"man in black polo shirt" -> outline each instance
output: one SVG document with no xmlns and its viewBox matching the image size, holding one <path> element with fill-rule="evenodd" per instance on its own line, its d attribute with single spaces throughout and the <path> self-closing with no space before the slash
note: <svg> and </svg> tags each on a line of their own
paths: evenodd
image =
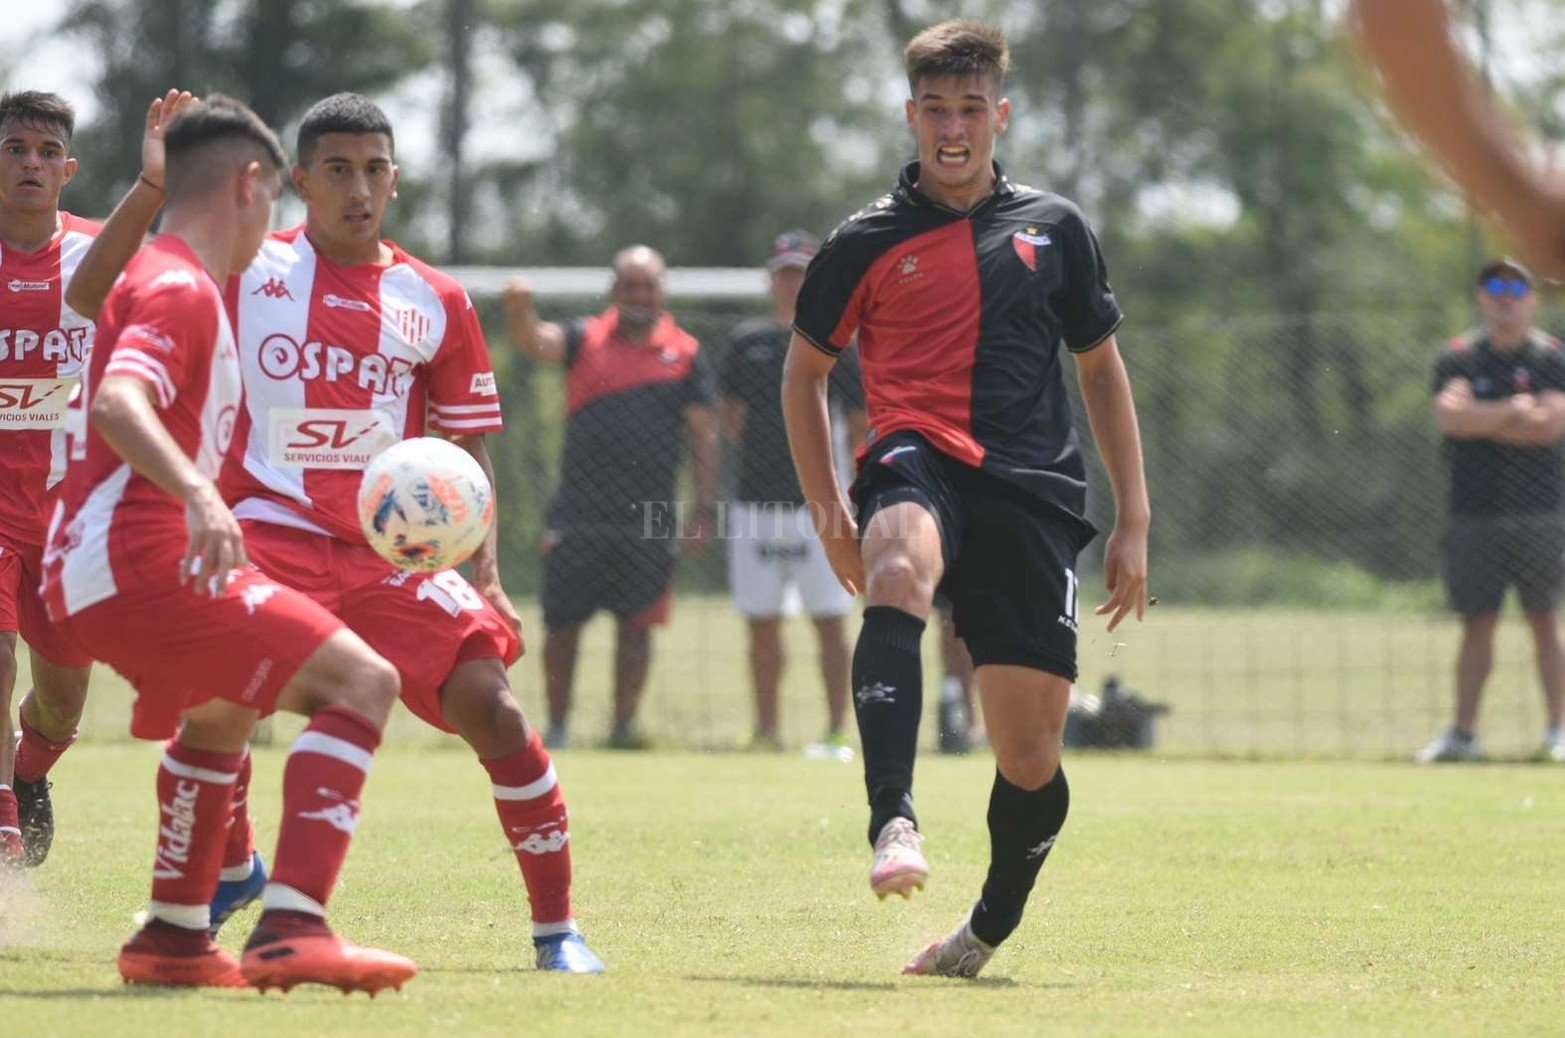
<svg viewBox="0 0 1565 1038">
<path fill-rule="evenodd" d="M 635 722 L 651 659 L 651 627 L 666 623 L 671 610 L 673 573 L 680 537 L 689 534 L 694 552 L 703 551 L 711 535 L 716 486 L 716 428 L 710 375 L 696 341 L 665 312 L 664 259 L 647 246 L 632 246 L 615 255 L 610 307 L 603 314 L 557 323 L 537 321 L 530 288 L 518 278 L 503 293 L 511 339 L 524 355 L 566 367 L 567 421 L 560 480 L 549 510 L 542 598 L 545 630 L 544 663 L 549 714 L 546 745 L 565 745 L 580 631 L 599 608 L 617 615 L 614 705 L 610 747 L 632 749 L 647 745 Z M 686 442 L 692 456 L 698 499 L 693 516 L 681 516 L 674 506 L 676 469 Z"/>
<path fill-rule="evenodd" d="M 1416 755 L 1421 763 L 1472 760 L 1481 756 L 1475 733 L 1480 698 L 1492 664 L 1493 640 L 1506 587 L 1515 585 L 1533 638 L 1548 720 L 1541 757 L 1565 763 L 1565 736 L 1560 729 L 1565 700 L 1565 666 L 1556 614 L 1565 562 L 1561 453 L 1561 440 L 1565 433 L 1565 356 L 1558 341 L 1531 326 L 1538 301 L 1531 272 L 1509 258 L 1489 263 L 1480 271 L 1476 295 L 1483 318 L 1482 328 L 1455 338 L 1436 361 L 1433 385 L 1435 418 L 1443 437 L 1451 476 L 1444 570 L 1450 604 L 1463 620 L 1456 672 L 1455 724 Z"/>
<path fill-rule="evenodd" d="M 779 393 L 797 297 L 805 268 L 818 250 L 818 241 L 806 231 L 796 230 L 778 235 L 767 265 L 773 316 L 746 322 L 737 328 L 719 371 L 719 423 L 738 449 L 736 498 L 723 526 L 729 549 L 730 584 L 736 608 L 748 621 L 756 723 L 749 746 L 758 749 L 782 749 L 779 727 L 779 685 L 785 664 L 781 622 L 800 601 L 815 625 L 829 720 L 823 740 L 806 748 L 809 755 L 851 760 L 853 752 L 843 733 L 851 672 L 846 620 L 854 599 L 837 581 L 806 509 L 790 458 Z M 834 432 L 856 449 L 864 437 L 864 397 L 855 352 L 849 351 L 831 373 L 829 383 Z"/>
<path fill-rule="evenodd" d="M 1078 209 L 1065 198 L 1012 183 L 992 160 L 994 144 L 1011 115 L 1002 91 L 1010 56 L 1002 33 L 982 24 L 954 20 L 927 29 L 910 41 L 905 56 L 911 93 L 905 112 L 919 151 L 893 191 L 840 225 L 811 264 L 801 293 L 784 381 L 784 403 L 794 460 L 835 572 L 850 590 L 864 589 L 868 601 L 853 663 L 853 684 L 871 813 L 872 888 L 878 896 L 921 889 L 928 876 L 910 796 L 921 700 L 920 640 L 937 584 L 952 601 L 956 628 L 971 652 L 997 767 L 988 813 L 992 857 L 981 897 L 963 924 L 909 962 L 906 972 L 972 977 L 1017 925 L 1036 876 L 1066 818 L 1069 791 L 1058 761 L 1069 693 L 1076 672 L 1077 554 L 1096 532 L 1085 518 L 1085 466 L 1073 432 L 1058 346 L 1072 352 L 1087 411 L 1112 486 L 1118 516 L 1105 553 L 1108 628 L 1145 609 L 1148 505 L 1133 398 L 1114 335 L 1121 319 L 1095 238 Z M 848 510 L 833 475 L 824 388 L 833 362 L 857 332 L 871 429 Z"/>
</svg>

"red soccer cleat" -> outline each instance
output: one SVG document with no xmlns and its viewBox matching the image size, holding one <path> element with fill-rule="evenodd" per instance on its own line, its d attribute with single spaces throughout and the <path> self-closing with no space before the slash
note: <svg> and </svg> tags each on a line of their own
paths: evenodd
<svg viewBox="0 0 1565 1038">
<path fill-rule="evenodd" d="M 334 935 L 321 919 L 299 913 L 271 911 L 263 913 L 244 951 L 240 967 L 245 980 L 263 993 L 274 986 L 286 992 L 300 983 L 317 983 L 336 987 L 346 994 L 357 989 L 373 996 L 386 988 L 398 989 L 419 971 L 416 963 L 395 953 L 357 946 Z"/>
<path fill-rule="evenodd" d="M 216 945 L 206 931 L 189 931 L 155 919 L 150 921 L 123 946 L 118 957 L 118 969 L 125 983 L 194 987 L 244 988 L 249 986 L 241 973 L 239 961 Z"/>
</svg>

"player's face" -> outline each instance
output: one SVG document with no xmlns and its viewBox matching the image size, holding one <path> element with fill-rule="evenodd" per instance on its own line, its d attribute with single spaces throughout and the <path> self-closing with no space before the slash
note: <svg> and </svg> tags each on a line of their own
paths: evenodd
<svg viewBox="0 0 1565 1038">
<path fill-rule="evenodd" d="M 42 212 L 56 209 L 62 188 L 73 177 L 77 167 L 76 159 L 67 156 L 68 143 L 61 128 L 26 124 L 12 118 L 0 126 L 0 200 L 7 209 L 28 212 Z"/>
<path fill-rule="evenodd" d="M 236 236 L 234 253 L 231 259 L 231 271 L 236 273 L 247 268 L 258 253 L 271 224 L 274 205 L 281 192 L 282 172 L 268 164 L 252 163 L 242 174 L 239 202 L 239 232 Z"/>
<path fill-rule="evenodd" d="M 1005 131 L 1010 113 L 1009 100 L 999 97 L 997 86 L 985 76 L 943 76 L 921 78 L 905 110 L 917 143 L 921 179 L 928 178 L 945 190 L 958 190 L 973 186 L 988 176 L 993 159 L 995 138 Z"/>
<path fill-rule="evenodd" d="M 610 297 L 618 310 L 621 323 L 634 329 L 649 328 L 660 315 L 665 302 L 664 271 L 651 264 L 634 263 L 626 266 L 616 276 Z"/>
<path fill-rule="evenodd" d="M 310 166 L 294 166 L 292 180 L 306 207 L 311 234 L 346 247 L 378 247 L 382 220 L 390 200 L 395 196 L 399 172 L 393 161 L 392 142 L 385 134 L 326 133 L 316 140 Z"/>
<path fill-rule="evenodd" d="M 1502 275 L 1491 280 L 1498 291 L 1491 291 L 1490 287 L 1480 286 L 1475 294 L 1485 325 L 1490 331 L 1511 338 L 1519 338 L 1530 328 L 1539 302 L 1538 293 L 1522 281 L 1510 275 Z"/>
<path fill-rule="evenodd" d="M 799 292 L 804 280 L 805 268 L 791 265 L 780 267 L 770 273 L 770 290 L 775 305 L 782 310 L 790 312 L 794 310 Z"/>
</svg>

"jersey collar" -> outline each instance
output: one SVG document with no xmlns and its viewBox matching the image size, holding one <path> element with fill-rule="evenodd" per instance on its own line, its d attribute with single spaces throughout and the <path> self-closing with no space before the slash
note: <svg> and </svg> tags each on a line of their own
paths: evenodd
<svg viewBox="0 0 1565 1038">
<path fill-rule="evenodd" d="M 920 163 L 915 160 L 905 165 L 900 174 L 895 194 L 899 199 L 914 205 L 924 206 L 964 216 L 977 211 L 995 199 L 1009 197 L 1015 193 L 1015 188 L 997 160 L 992 163 L 996 179 L 991 196 L 980 203 L 967 213 L 960 213 L 931 199 L 916 187 L 919 177 Z"/>
</svg>

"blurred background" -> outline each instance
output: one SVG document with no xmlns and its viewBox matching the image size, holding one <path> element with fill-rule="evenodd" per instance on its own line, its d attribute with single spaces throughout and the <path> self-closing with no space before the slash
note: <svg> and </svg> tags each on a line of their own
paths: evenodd
<svg viewBox="0 0 1565 1038">
<path fill-rule="evenodd" d="M 1097 688 L 1109 675 L 1173 710 L 1159 720 L 1159 747 L 1176 753 L 1405 756 L 1446 723 L 1457 625 L 1444 614 L 1438 576 L 1445 484 L 1429 403 L 1431 363 L 1445 340 L 1473 324 L 1472 271 L 1504 247 L 1392 129 L 1340 26 L 1341 5 L 1325 0 L 1060 0 L 1032 5 L 975 0 L 959 12 L 1002 24 L 1014 47 L 1013 124 L 999 154 L 1012 178 L 1078 199 L 1100 234 L 1127 322 L 1119 337 L 1136 385 L 1154 505 L 1152 615 L 1110 637 L 1089 617 L 1081 628 L 1082 687 Z M 658 247 L 675 270 L 729 268 L 705 289 L 676 290 L 669 308 L 718 364 L 737 321 L 766 311 L 761 265 L 777 232 L 799 226 L 820 234 L 890 186 L 912 148 L 902 117 L 901 45 L 920 27 L 958 12 L 919 0 L 384 0 L 38 0 L 10 5 L 0 30 L 0 76 L 8 89 L 54 89 L 79 105 L 78 175 L 63 197 L 66 209 L 101 217 L 135 177 L 144 108 L 168 86 L 241 96 L 290 140 L 300 115 L 319 96 L 350 88 L 380 100 L 395 122 L 402 183 L 387 233 L 415 253 L 459 272 L 486 317 L 509 428 L 496 444 L 505 574 L 537 644 L 538 541 L 557 468 L 564 410 L 561 374 L 522 360 L 507 344 L 494 291 L 512 269 L 579 268 L 578 277 L 540 280 L 542 316 L 554 319 L 600 310 L 612 251 L 634 241 Z M 643 717 L 660 743 L 697 748 L 731 747 L 750 725 L 742 623 L 728 604 L 725 553 L 719 549 L 682 566 L 675 617 L 660 639 Z M 1459 7 L 1472 53 L 1508 106 L 1547 142 L 1565 128 L 1565 5 L 1544 0 L 1479 0 Z M 1543 719 L 1524 637 L 1506 625 L 1483 721 L 1491 750 L 1532 748 Z M 823 710 L 808 629 L 798 626 L 785 690 L 784 727 L 795 744 L 819 734 Z M 607 713 L 609 622 L 599 619 L 587 641 L 575 728 L 593 733 Z M 95 696 L 88 732 L 117 738 L 124 706 L 119 694 Z M 529 655 L 516 671 L 529 708 L 540 701 L 538 663 Z M 1113 512 L 1099 472 L 1091 512 L 1106 530 Z M 1096 575 L 1082 577 L 1084 607 L 1102 596 Z M 282 209 L 284 224 L 303 218 L 297 202 Z"/>
</svg>

